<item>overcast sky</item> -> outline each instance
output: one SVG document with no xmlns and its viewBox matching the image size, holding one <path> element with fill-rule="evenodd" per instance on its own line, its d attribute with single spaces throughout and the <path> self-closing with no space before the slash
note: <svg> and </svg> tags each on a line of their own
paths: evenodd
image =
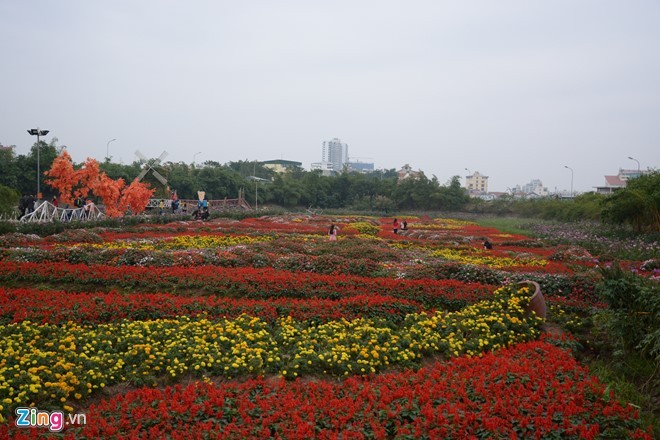
<svg viewBox="0 0 660 440">
<path fill-rule="evenodd" d="M 16 154 L 26 154 L 35 140 L 25 130 L 40 127 L 59 139 L 78 163 L 90 156 L 102 161 L 108 148 L 113 161 L 133 162 L 135 149 L 152 158 L 167 150 L 171 162 L 192 162 L 284 159 L 302 162 L 305 168 L 321 160 L 322 142 L 337 137 L 349 145 L 349 156 L 374 163 L 377 168 L 398 168 L 407 163 L 444 183 L 453 176 L 478 171 L 489 177 L 489 190 L 498 191 L 539 178 L 550 191 L 569 189 L 573 167 L 575 191 L 588 191 L 604 183 L 604 174 L 616 174 L 619 168 L 637 169 L 636 158 L 643 169 L 660 165 L 660 1 L 652 0 L 391 1 L 387 0 L 306 1 L 170 1 L 0 0 L 0 144 L 16 146 Z"/>
</svg>

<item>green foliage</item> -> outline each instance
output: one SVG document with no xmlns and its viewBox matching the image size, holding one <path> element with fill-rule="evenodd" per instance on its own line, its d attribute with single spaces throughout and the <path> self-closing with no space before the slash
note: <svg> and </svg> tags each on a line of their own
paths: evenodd
<svg viewBox="0 0 660 440">
<path fill-rule="evenodd" d="M 623 349 L 629 352 L 637 351 L 642 355 L 660 361 L 660 292 L 656 281 L 647 279 L 622 269 L 618 264 L 614 264 L 610 267 L 604 267 L 599 269 L 603 279 L 597 286 L 597 293 L 609 306 L 612 313 L 612 317 L 609 323 L 609 328 L 612 334 L 619 339 Z"/>
<path fill-rule="evenodd" d="M 16 230 L 14 223 L 7 221 L 0 221 L 0 235 L 15 232 Z"/>
<path fill-rule="evenodd" d="M 485 203 L 478 199 L 471 199 L 467 210 L 474 212 L 510 216 L 514 216 L 571 222 L 582 220 L 599 220 L 601 213 L 601 206 L 605 196 L 594 193 L 587 193 L 568 200 L 555 198 L 523 199 L 504 198 Z"/>
<path fill-rule="evenodd" d="M 630 224 L 637 231 L 660 232 L 660 172 L 654 172 L 629 180 L 626 187 L 616 192 L 605 200 L 602 216 L 604 220 L 617 224 Z"/>
<path fill-rule="evenodd" d="M 16 211 L 20 197 L 19 193 L 15 190 L 6 186 L 0 184 L 0 215 L 8 216 L 12 214 L 12 212 Z"/>
<path fill-rule="evenodd" d="M 16 188 L 18 180 L 17 179 L 17 175 L 18 171 L 15 165 L 15 156 L 13 147 L 3 147 L 0 142 L 0 184 L 12 188 Z"/>
</svg>

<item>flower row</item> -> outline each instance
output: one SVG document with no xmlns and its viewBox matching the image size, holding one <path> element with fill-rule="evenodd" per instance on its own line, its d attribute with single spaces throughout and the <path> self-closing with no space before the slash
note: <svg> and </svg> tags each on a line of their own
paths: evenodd
<svg viewBox="0 0 660 440">
<path fill-rule="evenodd" d="M 166 250 L 189 249 L 198 249 L 219 248 L 240 245 L 246 245 L 274 239 L 268 235 L 261 235 L 257 237 L 253 237 L 244 235 L 180 235 L 162 240 L 121 240 L 87 245 L 95 249 L 130 249 L 151 250 L 162 249 Z"/>
<path fill-rule="evenodd" d="M 319 322 L 342 319 L 371 318 L 382 318 L 392 322 L 400 322 L 407 314 L 418 313 L 424 310 L 416 301 L 377 295 L 361 295 L 334 300 L 320 299 L 304 300 L 300 299 L 278 298 L 265 300 L 238 298 L 226 298 L 214 295 L 200 296 L 184 296 L 162 293 L 123 294 L 116 292 L 71 292 L 30 289 L 20 289 L 0 288 L 0 323 L 20 322 L 26 320 L 43 323 L 60 324 L 70 321 L 82 324 L 95 324 L 119 321 L 123 319 L 138 320 L 173 318 L 179 316 L 202 316 L 210 319 L 235 318 L 245 313 L 272 323 L 281 317 L 291 316 L 297 320 L 313 320 Z"/>
<path fill-rule="evenodd" d="M 547 261 L 541 259 L 528 257 L 524 258 L 515 258 L 499 256 L 487 255 L 483 253 L 472 252 L 468 252 L 460 250 L 443 248 L 430 252 L 430 256 L 434 258 L 441 258 L 445 260 L 454 261 L 465 264 L 485 266 L 495 268 L 528 267 L 541 268 L 547 265 Z"/>
<path fill-rule="evenodd" d="M 491 286 L 475 283 L 465 283 L 454 280 L 398 280 L 387 278 L 372 278 L 356 276 L 335 276 L 310 273 L 294 273 L 266 268 L 229 268 L 210 266 L 182 267 L 119 267 L 96 265 L 53 263 L 48 265 L 0 261 L 0 280 L 6 284 L 13 283 L 21 285 L 25 282 L 81 285 L 86 287 L 90 285 L 134 289 L 144 292 L 170 292 L 185 296 L 202 291 L 220 296 L 269 299 L 281 297 L 296 298 L 321 298 L 336 299 L 361 295 L 380 295 L 415 300 L 427 307 L 455 310 L 490 296 Z"/>
<path fill-rule="evenodd" d="M 479 355 L 486 350 L 494 350 L 538 337 L 541 320 L 534 315 L 527 316 L 524 309 L 529 299 L 525 289 L 503 288 L 495 292 L 493 300 L 480 302 L 457 312 L 445 312 L 410 314 L 396 328 L 384 320 L 361 318 L 349 321 L 345 319 L 318 324 L 310 321 L 298 321 L 289 316 L 271 325 L 259 318 L 242 315 L 235 319 L 212 320 L 186 317 L 147 321 L 124 321 L 93 326 L 70 323 L 59 325 L 38 325 L 28 321 L 0 326 L 0 403 L 10 408 L 32 404 L 44 406 L 66 405 L 110 384 L 123 382 L 155 384 L 158 379 L 174 380 L 188 374 L 234 377 L 245 375 L 277 374 L 293 378 L 303 375 L 323 373 L 338 376 L 375 373 L 391 366 L 416 367 L 425 355 L 438 354 L 448 356 Z"/>
<path fill-rule="evenodd" d="M 573 439 L 620 438 L 652 439 L 648 431 L 643 430 L 634 408 L 622 405 L 605 393 L 603 385 L 588 375 L 567 352 L 544 342 L 528 342 L 478 358 L 459 357 L 448 361 L 437 361 L 416 372 L 407 371 L 390 373 L 368 378 L 355 377 L 339 382 L 321 380 L 305 381 L 259 378 L 238 382 L 198 382 L 161 389 L 144 388 L 113 397 L 92 406 L 86 411 L 87 425 L 64 429 L 64 438 L 157 438 L 188 439 L 217 438 L 237 439 L 254 438 L 324 439 L 447 438 L 560 438 Z M 46 428 L 26 430 L 9 425 L 0 426 L 0 433 L 18 440 L 35 437 L 43 433 Z"/>
</svg>

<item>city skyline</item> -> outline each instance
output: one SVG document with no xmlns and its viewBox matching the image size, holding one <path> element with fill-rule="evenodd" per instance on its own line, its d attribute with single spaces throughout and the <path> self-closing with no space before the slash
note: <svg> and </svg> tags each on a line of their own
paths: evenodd
<svg viewBox="0 0 660 440">
<path fill-rule="evenodd" d="M 300 1 L 233 3 L 195 0 L 189 3 L 120 0 L 108 3 L 65 0 L 56 3 L 0 2 L 0 45 L 4 59 L 0 89 L 0 144 L 17 146 L 16 154 L 26 154 L 35 140 L 25 130 L 36 128 L 50 130 L 46 142 L 56 136 L 77 163 L 89 156 L 101 161 L 108 155 L 127 164 L 136 160 L 135 151 L 157 158 L 165 149 L 171 162 L 186 162 L 286 159 L 302 162 L 305 169 L 319 160 L 319 143 L 336 137 L 349 145 L 355 156 L 374 157 L 375 168 L 396 169 L 407 163 L 444 183 L 456 174 L 464 181 L 465 168 L 490 175 L 489 190 L 500 191 L 538 178 L 550 190 L 591 191 L 620 168 L 637 168 L 657 168 L 660 161 L 660 29 L 660 4 L 647 0 L 623 4 L 614 0 L 499 2 L 374 1 L 321 3 Z"/>
<path fill-rule="evenodd" d="M 524 188 L 530 186 L 542 186 L 544 189 L 543 193 L 556 194 L 569 194 L 571 191 L 570 185 L 565 188 L 556 187 L 552 188 L 548 187 L 540 178 L 531 175 L 524 181 L 510 183 L 503 189 L 491 187 L 491 183 L 490 176 L 494 174 L 496 179 L 498 178 L 497 173 L 486 173 L 479 170 L 471 170 L 468 168 L 464 168 L 464 172 L 449 176 L 443 180 L 440 176 L 436 176 L 441 185 L 446 184 L 455 176 L 459 176 L 462 186 L 468 188 L 467 178 L 471 175 L 479 174 L 488 176 L 488 193 L 510 193 L 517 190 L 524 192 L 529 192 Z M 578 194 L 596 191 L 596 187 L 602 187 L 606 185 L 606 176 L 616 175 L 621 172 L 628 173 L 637 171 L 634 169 L 621 166 L 614 170 L 604 170 L 600 180 L 586 189 L 572 188 L 573 192 Z M 252 158 L 240 159 L 224 162 L 211 158 L 207 158 L 206 160 L 223 164 L 244 160 L 250 162 L 266 162 L 276 160 L 272 158 Z M 322 162 L 311 162 L 307 167 L 303 162 L 301 167 L 307 171 L 323 169 L 320 165 L 325 163 L 331 165 L 334 163 L 323 160 Z M 397 171 L 407 164 L 403 164 L 393 167 L 374 167 L 373 170 L 349 170 L 356 172 L 377 172 L 383 170 L 392 170 Z M 117 160 L 110 154 L 110 159 L 112 162 L 128 164 L 137 161 L 144 160 L 137 156 L 131 161 Z M 330 144 L 335 141 L 341 141 L 337 138 L 333 138 L 330 142 L 323 142 L 322 155 L 326 160 L 329 153 L 326 149 L 326 144 Z M 29 154 L 29 149 L 33 144 L 27 146 L 26 151 L 21 152 L 16 145 L 3 145 L 3 147 L 15 147 L 15 154 Z M 634 158 L 630 157 L 627 159 L 635 162 L 635 166 L 639 166 L 641 171 L 658 170 L 653 167 L 641 168 L 641 164 Z M 182 162 L 191 164 L 195 163 L 194 159 L 201 153 L 194 153 L 192 161 L 188 162 L 184 160 L 179 161 L 169 160 L 162 161 L 163 163 L 172 162 Z M 102 158 L 87 156 L 85 158 L 78 160 L 72 157 L 75 163 L 82 163 L 88 157 L 95 159 L 100 162 L 104 161 L 105 157 Z M 435 176 L 428 173 L 428 171 L 422 168 L 410 167 L 416 171 L 422 171 L 427 178 L 431 179 Z M 341 154 L 345 154 L 347 160 L 343 162 L 343 166 L 353 162 L 345 149 Z M 281 157 L 280 159 L 298 162 L 295 158 L 285 158 Z M 368 162 L 357 160 L 356 163 L 377 163 L 372 161 Z M 59 137 L 57 147 L 63 147 L 66 145 L 59 143 Z M 196 162 L 199 167 L 205 160 Z M 53 138 L 41 140 L 48 143 Z M 154 159 L 156 158 L 146 155 L 147 159 Z M 347 143 L 342 145 L 347 147 Z M 70 151 L 67 145 L 67 151 Z M 570 168 L 566 166 L 563 168 Z"/>
</svg>

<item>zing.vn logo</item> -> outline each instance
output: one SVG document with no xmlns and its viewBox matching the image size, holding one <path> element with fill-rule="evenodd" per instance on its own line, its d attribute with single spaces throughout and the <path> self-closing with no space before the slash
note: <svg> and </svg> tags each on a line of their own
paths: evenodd
<svg viewBox="0 0 660 440">
<path fill-rule="evenodd" d="M 15 423 L 17 427 L 47 427 L 52 432 L 58 432 L 62 430 L 65 425 L 86 425 L 86 415 L 81 413 L 79 414 L 68 414 L 66 420 L 62 411 L 55 411 L 51 412 L 45 411 L 40 411 L 35 408 L 16 408 L 16 414 L 17 418 Z"/>
</svg>

